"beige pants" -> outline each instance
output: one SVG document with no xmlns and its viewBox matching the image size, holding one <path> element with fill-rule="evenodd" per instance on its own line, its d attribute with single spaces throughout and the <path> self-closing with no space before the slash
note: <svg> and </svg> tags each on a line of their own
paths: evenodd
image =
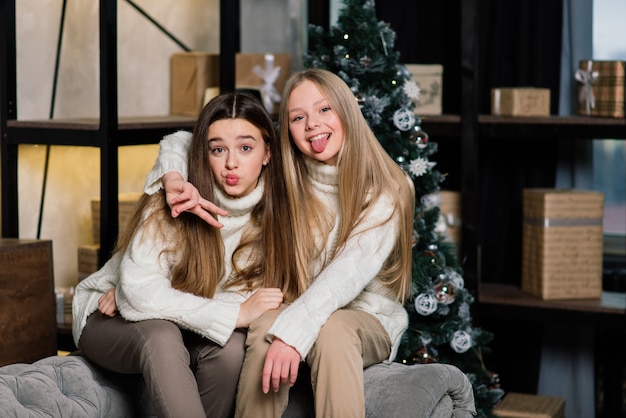
<svg viewBox="0 0 626 418">
<path fill-rule="evenodd" d="M 361 418 L 365 416 L 363 381 L 363 369 L 373 364 L 379 363 L 387 359 L 390 353 L 390 341 L 386 332 L 378 320 L 370 314 L 355 309 L 341 309 L 332 314 L 322 328 L 319 335 L 306 360 L 311 369 L 311 382 L 315 399 L 315 410 L 317 418 L 347 418 L 352 417 Z M 261 391 L 261 374 L 269 344 L 266 339 L 266 332 L 284 306 L 277 310 L 269 311 L 251 325 L 249 329 L 246 344 L 247 348 L 238 388 L 235 418 L 268 417 L 280 418 L 287 406 L 289 386 L 285 384 L 276 394 L 271 390 L 267 395 Z"/>
</svg>

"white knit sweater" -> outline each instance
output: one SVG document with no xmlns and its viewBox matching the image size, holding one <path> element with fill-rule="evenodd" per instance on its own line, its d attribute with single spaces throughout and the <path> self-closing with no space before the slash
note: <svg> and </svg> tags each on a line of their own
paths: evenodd
<svg viewBox="0 0 626 418">
<path fill-rule="evenodd" d="M 332 313 L 341 308 L 360 309 L 373 315 L 379 320 L 389 335 L 392 347 L 388 361 L 392 361 L 396 356 L 401 337 L 408 325 L 408 314 L 400 302 L 396 302 L 394 294 L 377 279 L 377 275 L 393 248 L 397 234 L 397 215 L 390 221 L 368 230 L 372 225 L 376 225 L 391 215 L 394 206 L 383 196 L 374 203 L 370 215 L 352 234 L 338 255 L 326 265 L 321 265 L 322 260 L 328 259 L 336 244 L 339 222 L 338 218 L 326 244 L 324 256 L 314 268 L 312 284 L 303 294 L 280 314 L 268 331 L 268 338 L 277 337 L 296 348 L 303 358 L 307 356 L 319 333 L 321 328 Z M 306 159 L 309 174 L 312 178 L 317 197 L 329 207 L 332 213 L 338 213 L 338 177 L 336 167 Z"/>
<path fill-rule="evenodd" d="M 251 209 L 261 200 L 264 183 L 260 182 L 256 189 L 246 197 L 235 199 L 229 198 L 218 191 L 218 205 L 229 212 L 228 216 L 218 218 L 224 227 L 220 229 L 225 248 L 225 273 L 213 299 L 205 298 L 171 288 L 170 272 L 176 256 L 169 253 L 161 254 L 161 249 L 169 247 L 168 240 L 160 241 L 152 237 L 148 239 L 141 239 L 142 229 L 138 230 L 126 252 L 114 255 L 101 269 L 80 282 L 75 291 L 73 302 L 73 333 L 74 341 L 77 346 L 88 316 L 97 310 L 97 302 L 100 296 L 111 288 L 116 287 L 116 302 L 122 316 L 127 320 L 134 321 L 149 319 L 165 319 L 174 322 L 183 328 L 194 331 L 221 345 L 225 344 L 234 330 L 239 314 L 240 304 L 251 294 L 231 290 L 225 291 L 222 287 L 232 271 L 230 261 L 234 250 L 240 241 L 243 230 L 250 218 Z M 169 230 L 164 236 L 170 236 L 180 232 L 176 230 Z"/>
<path fill-rule="evenodd" d="M 296 348 L 303 358 L 307 356 L 323 325 L 333 312 L 341 308 L 354 308 L 370 313 L 379 320 L 389 335 L 392 347 L 388 361 L 392 361 L 396 356 L 401 337 L 408 326 L 408 315 L 401 303 L 395 301 L 394 295 L 377 279 L 377 275 L 392 250 L 397 232 L 397 218 L 357 235 L 357 233 L 388 218 L 394 208 L 384 195 L 376 202 L 370 216 L 354 233 L 338 256 L 327 265 L 323 265 L 334 249 L 339 219 L 335 221 L 335 226 L 325 246 L 325 254 L 317 262 L 311 277 L 316 277 L 307 291 L 280 314 L 268 332 L 268 338 L 277 337 Z M 179 171 L 186 179 L 187 171 L 187 156 L 190 138 L 175 133 L 161 141 L 158 160 L 146 183 L 146 188 L 160 188 L 160 177 L 168 171 Z M 336 168 L 307 158 L 307 163 L 317 195 L 334 213 L 338 213 L 338 177 Z"/>
</svg>

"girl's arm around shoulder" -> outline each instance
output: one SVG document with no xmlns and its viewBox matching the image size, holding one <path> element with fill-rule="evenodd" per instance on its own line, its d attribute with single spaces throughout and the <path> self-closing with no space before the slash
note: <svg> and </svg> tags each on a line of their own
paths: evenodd
<svg viewBox="0 0 626 418">
<path fill-rule="evenodd" d="M 162 176 L 169 172 L 175 171 L 181 174 L 182 178 L 186 180 L 188 176 L 188 160 L 189 150 L 192 138 L 192 133 L 185 131 L 178 131 L 165 137 L 160 141 L 158 157 L 152 169 L 146 178 L 144 189 L 145 193 L 151 195 L 163 187 Z"/>
<path fill-rule="evenodd" d="M 272 336 L 277 337 L 298 350 L 302 356 L 306 357 L 324 323 L 333 312 L 350 304 L 362 293 L 371 281 L 375 279 L 393 248 L 398 231 L 398 216 L 392 216 L 393 206 L 389 204 L 389 199 L 384 197 L 375 201 L 373 210 L 368 218 L 364 220 L 335 257 L 321 271 L 314 279 L 310 287 L 278 316 L 267 333 Z M 388 299 L 390 295 L 380 295 Z"/>
</svg>

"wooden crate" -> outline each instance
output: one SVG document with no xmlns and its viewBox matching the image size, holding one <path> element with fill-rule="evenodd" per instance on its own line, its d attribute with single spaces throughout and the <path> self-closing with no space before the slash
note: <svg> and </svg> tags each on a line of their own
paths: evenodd
<svg viewBox="0 0 626 418">
<path fill-rule="evenodd" d="M 8 238 L 1 238 L 0 243 L 0 302 L 0 366 L 21 362 L 29 363 L 48 356 L 56 354 L 56 315 L 52 251 L 52 241 L 42 240 L 24 240 Z"/>
</svg>

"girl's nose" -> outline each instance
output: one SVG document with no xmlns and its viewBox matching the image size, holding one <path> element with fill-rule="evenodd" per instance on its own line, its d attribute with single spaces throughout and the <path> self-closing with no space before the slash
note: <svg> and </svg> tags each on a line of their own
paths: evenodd
<svg viewBox="0 0 626 418">
<path fill-rule="evenodd" d="M 231 155 L 230 154 L 226 161 L 226 166 L 228 169 L 232 169 L 237 167 L 238 164 L 236 158 L 235 158 Z"/>
<path fill-rule="evenodd" d="M 317 118 L 307 118 L 307 123 L 306 128 L 309 130 L 314 129 L 320 126 L 320 124 Z"/>
</svg>

